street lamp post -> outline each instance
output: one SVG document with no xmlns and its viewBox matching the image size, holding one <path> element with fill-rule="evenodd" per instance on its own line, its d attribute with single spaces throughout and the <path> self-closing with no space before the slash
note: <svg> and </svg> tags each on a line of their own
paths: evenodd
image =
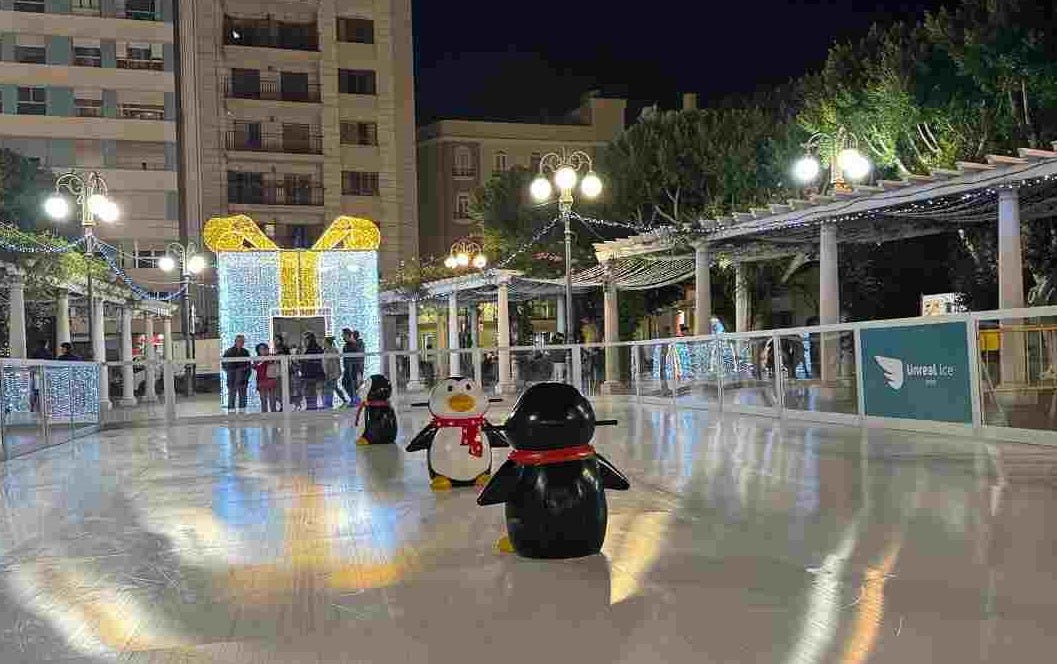
<svg viewBox="0 0 1057 664">
<path fill-rule="evenodd" d="M 194 358 L 195 352 L 193 321 L 190 309 L 190 286 L 193 278 L 207 267 L 206 261 L 194 242 L 190 242 L 184 245 L 177 242 L 173 242 L 166 246 L 166 254 L 159 258 L 158 267 L 164 271 L 170 272 L 179 267 L 181 276 L 182 305 L 181 314 L 185 345 L 185 357 L 188 361 Z M 185 387 L 187 396 L 192 396 L 194 387 L 192 365 L 188 362 L 185 366 Z"/>
<path fill-rule="evenodd" d="M 488 262 L 487 258 L 479 244 L 472 240 L 464 239 L 460 239 L 451 246 L 448 257 L 444 261 L 445 267 L 453 270 L 462 268 L 466 268 L 472 265 L 474 268 L 483 270 L 487 266 Z"/>
<path fill-rule="evenodd" d="M 829 172 L 830 182 L 834 192 L 843 193 L 851 191 L 848 181 L 858 182 L 866 178 L 872 169 L 872 162 L 858 150 L 856 137 L 841 125 L 833 135 L 820 132 L 813 135 L 803 145 L 806 152 L 793 166 L 793 175 L 800 183 L 807 184 L 813 182 L 819 175 L 823 167 L 817 155 L 823 155 L 824 163 Z"/>
<path fill-rule="evenodd" d="M 552 186 L 544 173 L 549 172 L 553 173 L 554 184 L 559 188 L 558 206 L 560 217 L 564 224 L 566 328 L 564 332 L 567 340 L 573 340 L 574 316 L 572 293 L 572 246 L 571 214 L 573 202 L 573 191 L 579 181 L 581 192 L 587 198 L 595 198 L 602 192 L 602 182 L 594 172 L 592 159 L 587 153 L 578 150 L 570 151 L 563 148 L 558 152 L 547 153 L 541 157 L 538 174 L 531 184 L 531 194 L 538 201 L 543 202 L 551 198 Z M 586 169 L 586 174 L 580 179 L 577 173 L 582 169 Z"/>
<path fill-rule="evenodd" d="M 96 219 L 108 223 L 116 221 L 119 215 L 118 206 L 107 196 L 108 190 L 106 182 L 98 172 L 92 171 L 82 174 L 72 171 L 58 176 L 55 185 L 55 193 L 47 199 L 44 206 L 47 214 L 55 220 L 65 220 L 70 215 L 70 205 L 63 193 L 67 192 L 74 197 L 75 204 L 80 208 L 82 233 L 85 241 L 85 256 L 88 263 L 87 276 L 87 285 L 89 305 L 88 323 L 90 340 L 94 340 L 95 334 L 93 278 L 90 260 L 94 253 Z M 92 351 L 94 361 L 106 361 L 105 356 L 101 358 L 94 357 L 95 347 Z"/>
</svg>

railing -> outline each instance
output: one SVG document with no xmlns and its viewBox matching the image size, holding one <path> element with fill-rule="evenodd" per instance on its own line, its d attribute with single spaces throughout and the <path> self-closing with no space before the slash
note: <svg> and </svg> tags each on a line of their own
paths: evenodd
<svg viewBox="0 0 1057 664">
<path fill-rule="evenodd" d="M 98 68 L 102 66 L 102 61 L 101 56 L 85 55 L 74 55 L 72 62 L 74 66 L 89 67 Z"/>
<path fill-rule="evenodd" d="M 321 86 L 317 83 L 311 83 L 306 86 L 297 86 L 289 85 L 284 88 L 280 80 L 254 80 L 246 81 L 228 77 L 225 81 L 225 89 L 227 98 L 314 103 L 321 102 Z"/>
<path fill-rule="evenodd" d="M 163 121 L 165 118 L 164 106 L 137 104 L 121 104 L 118 108 L 118 114 L 120 118 L 128 119 L 158 121 Z"/>
<path fill-rule="evenodd" d="M 306 136 L 299 136 L 284 134 L 250 134 L 246 132 L 237 130 L 231 130 L 226 133 L 226 149 L 240 151 L 268 152 L 302 154 L 322 154 L 322 135 L 317 132 L 313 132 Z"/>
<path fill-rule="evenodd" d="M 471 178 L 476 177 L 477 169 L 473 167 L 463 167 L 455 166 L 452 172 L 454 177 L 462 177 Z"/>
<path fill-rule="evenodd" d="M 289 185 L 282 183 L 271 184 L 265 183 L 259 186 L 228 187 L 228 202 L 236 204 L 261 205 L 322 206 L 324 197 L 322 185 L 314 184 L 306 186 L 302 185 Z"/>
<path fill-rule="evenodd" d="M 0 360 L 0 392 L 3 396 L 2 424 L 8 457 L 33 446 L 18 442 L 58 430 L 63 437 L 111 424 L 168 422 L 231 417 L 281 417 L 334 408 L 343 400 L 342 388 L 356 389 L 361 376 L 379 372 L 390 378 L 398 405 L 421 401 L 426 390 L 449 374 L 477 379 L 488 393 L 511 397 L 534 383 L 551 380 L 571 384 L 592 398 L 617 398 L 645 404 L 705 409 L 857 425 L 880 426 L 1041 442 L 1057 443 L 1057 307 L 1042 308 L 606 344 L 384 352 L 337 356 L 339 366 L 362 367 L 354 376 L 326 375 L 320 354 L 221 359 L 221 373 L 197 380 L 198 397 L 184 397 L 196 365 L 194 361 L 79 363 Z M 271 373 L 261 363 L 275 362 Z"/>
<path fill-rule="evenodd" d="M 319 51 L 317 24 L 305 24 L 287 23 L 268 19 L 258 20 L 240 20 L 224 17 L 224 45 L 273 48 L 309 51 Z"/>
<path fill-rule="evenodd" d="M 102 117 L 102 111 L 101 101 L 97 105 L 85 105 L 79 104 L 75 105 L 75 112 L 77 117 L 91 117 L 95 118 Z"/>
<path fill-rule="evenodd" d="M 118 69 L 164 71 L 164 60 L 156 58 L 147 59 L 129 58 L 117 58 L 116 63 Z"/>
</svg>

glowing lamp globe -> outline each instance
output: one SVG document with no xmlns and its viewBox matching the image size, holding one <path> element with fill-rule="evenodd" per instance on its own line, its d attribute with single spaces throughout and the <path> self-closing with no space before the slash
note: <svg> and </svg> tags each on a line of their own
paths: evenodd
<svg viewBox="0 0 1057 664">
<path fill-rule="evenodd" d="M 577 179 L 576 171 L 571 167 L 565 166 L 558 169 L 555 174 L 555 182 L 560 189 L 565 190 L 570 190 L 575 187 Z"/>
<path fill-rule="evenodd" d="M 110 223 L 115 222 L 119 216 L 119 210 L 116 204 L 112 201 L 106 200 L 99 208 L 96 214 L 103 222 Z"/>
<path fill-rule="evenodd" d="M 848 178 L 852 180 L 861 180 L 867 177 L 871 170 L 871 164 L 869 160 L 857 150 L 852 149 L 848 149 L 841 152 L 838 156 L 838 164 Z"/>
<path fill-rule="evenodd" d="M 174 270 L 176 265 L 173 256 L 165 255 L 160 257 L 158 261 L 158 267 L 162 270 L 168 272 Z"/>
<path fill-rule="evenodd" d="M 581 190 L 584 196 L 588 198 L 595 198 L 602 192 L 602 182 L 595 173 L 589 172 L 584 178 L 581 183 Z"/>
<path fill-rule="evenodd" d="M 454 256 L 449 256 L 444 260 L 444 264 L 446 268 L 450 269 L 454 269 L 458 264 Z"/>
<path fill-rule="evenodd" d="M 793 170 L 793 174 L 797 181 L 804 183 L 811 182 L 817 178 L 821 169 L 819 162 L 815 157 L 807 155 L 801 158 L 794 164 Z"/>
<path fill-rule="evenodd" d="M 60 220 L 67 218 L 70 212 L 69 205 L 66 199 L 60 196 L 51 196 L 46 200 L 44 205 L 45 211 L 51 219 Z"/>
<path fill-rule="evenodd" d="M 546 201 L 551 195 L 552 189 L 549 181 L 545 178 L 541 176 L 533 180 L 530 189 L 533 198 L 537 201 Z"/>
<path fill-rule="evenodd" d="M 456 259 L 457 265 L 461 267 L 465 267 L 469 265 L 470 261 L 469 255 L 465 252 L 461 252 L 456 255 Z"/>
<path fill-rule="evenodd" d="M 479 254 L 475 256 L 472 262 L 474 267 L 478 269 L 482 269 L 486 267 L 487 263 L 487 259 L 485 255 Z"/>
<path fill-rule="evenodd" d="M 188 262 L 188 270 L 193 274 L 197 274 L 203 271 L 206 267 L 206 262 L 203 256 L 199 255 L 193 255 Z"/>
<path fill-rule="evenodd" d="M 108 202 L 108 199 L 103 194 L 93 194 L 88 198 L 87 203 L 89 210 L 92 214 L 99 215 Z"/>
</svg>

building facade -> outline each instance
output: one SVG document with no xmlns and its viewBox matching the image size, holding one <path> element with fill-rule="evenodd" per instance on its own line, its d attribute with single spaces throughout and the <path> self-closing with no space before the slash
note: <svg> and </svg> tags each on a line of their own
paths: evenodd
<svg viewBox="0 0 1057 664">
<path fill-rule="evenodd" d="M 39 160 L 41 165 L 55 172 L 95 170 L 101 173 L 121 211 L 118 221 L 97 226 L 96 235 L 121 249 L 124 266 L 137 281 L 156 290 L 170 290 L 172 278 L 157 270 L 157 259 L 167 242 L 178 239 L 180 214 L 178 187 L 177 112 L 174 0 L 0 0 L 0 146 Z M 67 221 L 73 234 L 79 233 L 76 218 Z"/>
<path fill-rule="evenodd" d="M 418 129 L 419 226 L 420 255 L 424 258 L 445 256 L 454 242 L 476 232 L 475 223 L 468 217 L 472 192 L 482 186 L 493 174 L 518 166 L 536 169 L 542 155 L 562 148 L 583 150 L 593 155 L 598 148 L 617 136 L 623 130 L 626 101 L 622 99 L 608 99 L 588 94 L 579 109 L 569 115 L 568 122 L 561 124 L 544 124 L 459 120 L 443 120 Z"/>
<path fill-rule="evenodd" d="M 383 234 L 379 257 L 382 272 L 394 269 L 400 260 L 414 256 L 418 247 L 414 149 L 414 113 L 410 0 L 326 0 L 310 1 L 199 0 L 182 3 L 180 19 L 181 102 L 186 234 L 195 238 L 208 218 L 240 213 L 251 216 L 279 246 L 308 248 L 336 216 L 344 214 L 370 218 Z"/>
</svg>

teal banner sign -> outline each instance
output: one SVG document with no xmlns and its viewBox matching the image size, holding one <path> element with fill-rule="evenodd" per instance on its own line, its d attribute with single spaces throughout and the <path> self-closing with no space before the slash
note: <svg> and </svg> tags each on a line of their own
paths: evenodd
<svg viewBox="0 0 1057 664">
<path fill-rule="evenodd" d="M 943 324 L 867 329 L 861 331 L 863 384 L 866 415 L 871 416 L 964 423 L 972 423 L 971 388 L 967 331 L 965 323 L 943 323 Z"/>
</svg>

